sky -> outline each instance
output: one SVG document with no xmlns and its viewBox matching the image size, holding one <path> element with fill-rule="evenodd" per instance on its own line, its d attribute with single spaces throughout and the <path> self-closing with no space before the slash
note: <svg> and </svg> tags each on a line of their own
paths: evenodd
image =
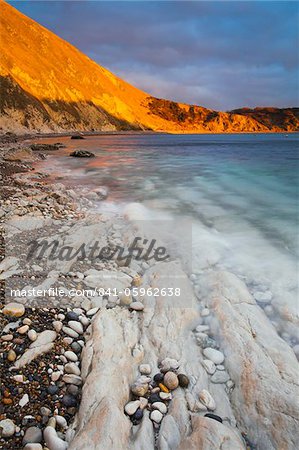
<svg viewBox="0 0 299 450">
<path fill-rule="evenodd" d="M 19 10 L 74 45 L 98 63 L 132 84 L 157 97 L 199 105 L 218 110 L 229 110 L 240 107 L 271 106 L 283 107 L 299 105 L 299 3 L 294 1 L 146 1 L 34 1 L 9 1 Z"/>
</svg>

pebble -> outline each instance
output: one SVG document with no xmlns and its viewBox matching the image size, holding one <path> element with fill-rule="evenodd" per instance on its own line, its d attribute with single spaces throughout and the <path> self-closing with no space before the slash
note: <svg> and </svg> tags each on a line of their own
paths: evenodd
<svg viewBox="0 0 299 450">
<path fill-rule="evenodd" d="M 23 321 L 24 326 L 25 325 L 29 325 L 30 326 L 32 322 L 33 321 L 29 318 L 24 318 Z"/>
<path fill-rule="evenodd" d="M 43 448 L 41 444 L 37 443 L 28 443 L 30 444 L 26 444 L 23 450 L 43 450 Z"/>
<path fill-rule="evenodd" d="M 13 421 L 9 419 L 5 419 L 0 421 L 0 430 L 2 430 L 2 436 L 5 437 L 10 437 L 14 435 L 16 428 L 16 427 Z"/>
<path fill-rule="evenodd" d="M 95 308 L 93 308 L 86 312 L 86 315 L 89 317 L 94 315 L 98 312 L 99 308 L 97 307 Z"/>
<path fill-rule="evenodd" d="M 66 351 L 64 354 L 64 355 L 69 361 L 76 362 L 78 361 L 78 356 L 72 351 Z"/>
<path fill-rule="evenodd" d="M 7 357 L 8 361 L 13 362 L 15 361 L 17 357 L 16 352 L 12 349 L 10 350 L 9 351 Z"/>
<path fill-rule="evenodd" d="M 197 331 L 195 332 L 205 332 L 209 331 L 210 327 L 207 325 L 198 325 L 195 330 Z"/>
<path fill-rule="evenodd" d="M 120 300 L 120 304 L 124 306 L 128 306 L 132 303 L 132 299 L 131 295 L 127 295 L 123 293 L 118 295 Z"/>
<path fill-rule="evenodd" d="M 63 374 L 59 371 L 56 371 L 52 373 L 51 376 L 51 380 L 54 382 L 58 381 L 60 377 Z"/>
<path fill-rule="evenodd" d="M 82 350 L 82 348 L 79 342 L 73 342 L 71 345 L 72 350 L 77 354 L 80 354 Z"/>
<path fill-rule="evenodd" d="M 25 308 L 23 304 L 20 304 L 15 302 L 11 302 L 6 305 L 5 306 L 2 310 L 2 312 L 5 316 L 6 315 L 13 317 L 19 317 L 23 316 L 25 312 Z"/>
<path fill-rule="evenodd" d="M 66 315 L 66 318 L 70 321 L 78 321 L 79 317 L 79 316 L 76 312 L 70 311 L 68 311 Z"/>
<path fill-rule="evenodd" d="M 58 386 L 54 385 L 50 385 L 47 387 L 47 391 L 50 395 L 54 395 L 57 394 L 58 390 L 59 390 Z"/>
<path fill-rule="evenodd" d="M 29 326 L 28 325 L 25 325 L 21 326 L 21 327 L 17 329 L 17 332 L 20 334 L 26 334 L 28 331 L 29 330 Z"/>
<path fill-rule="evenodd" d="M 77 404 L 77 400 L 74 396 L 70 394 L 67 394 L 63 396 L 62 401 L 63 405 L 67 407 L 75 407 Z"/>
<path fill-rule="evenodd" d="M 155 382 L 159 383 L 163 382 L 164 376 L 165 375 L 161 373 L 157 373 L 153 378 Z"/>
<path fill-rule="evenodd" d="M 79 333 L 76 332 L 76 331 L 69 327 L 65 326 L 63 326 L 62 329 L 63 332 L 69 336 L 73 338 L 77 338 L 79 337 Z"/>
<path fill-rule="evenodd" d="M 40 428 L 33 426 L 31 427 L 29 427 L 26 431 L 23 440 L 23 445 L 25 445 L 28 443 L 40 443 L 42 440 L 42 432 Z"/>
<path fill-rule="evenodd" d="M 84 316 L 80 316 L 79 319 L 83 326 L 86 327 L 88 326 L 90 322 L 88 318 Z"/>
<path fill-rule="evenodd" d="M 28 394 L 24 394 L 20 401 L 19 400 L 19 405 L 20 407 L 24 407 L 28 402 L 29 404 L 29 398 Z"/>
<path fill-rule="evenodd" d="M 178 377 L 179 385 L 183 388 L 184 388 L 188 387 L 189 383 L 189 378 L 184 374 L 179 374 Z"/>
<path fill-rule="evenodd" d="M 139 366 L 139 370 L 141 374 L 145 375 L 149 375 L 151 372 L 151 366 L 148 364 L 142 364 Z"/>
<path fill-rule="evenodd" d="M 267 290 L 269 291 L 261 292 L 255 292 L 254 295 L 255 300 L 261 303 L 270 303 L 272 299 L 272 295 L 271 291 Z"/>
<path fill-rule="evenodd" d="M 4 341 L 8 342 L 9 341 L 13 340 L 13 335 L 11 334 L 7 334 L 2 336 L 1 335 L 1 340 Z"/>
<path fill-rule="evenodd" d="M 134 395 L 143 397 L 147 392 L 148 390 L 148 386 L 147 384 L 135 383 L 131 386 L 131 391 Z"/>
<path fill-rule="evenodd" d="M 77 375 L 79 376 L 81 372 L 80 369 L 75 363 L 71 362 L 65 365 L 64 369 L 66 373 L 71 374 Z"/>
<path fill-rule="evenodd" d="M 227 372 L 225 371 L 217 371 L 212 375 L 211 380 L 211 382 L 216 383 L 214 384 L 226 383 L 230 378 Z"/>
<path fill-rule="evenodd" d="M 148 398 L 148 402 L 151 403 L 159 402 L 161 397 L 160 396 L 160 392 L 159 394 L 155 393 L 153 394 L 151 394 Z"/>
<path fill-rule="evenodd" d="M 43 406 L 43 407 L 40 408 L 40 412 L 42 416 L 44 416 L 49 417 L 51 414 L 51 410 L 48 408 Z"/>
<path fill-rule="evenodd" d="M 80 376 L 72 374 L 65 374 L 62 379 L 65 383 L 69 384 L 73 384 L 77 386 L 80 386 L 82 383 L 82 378 Z"/>
<path fill-rule="evenodd" d="M 153 410 L 155 411 L 152 411 L 150 415 L 150 419 L 156 423 L 160 423 L 161 422 L 163 418 L 163 414 L 158 410 Z"/>
<path fill-rule="evenodd" d="M 44 431 L 44 439 L 48 448 L 52 450 L 66 450 L 68 446 L 68 443 L 58 437 L 56 430 L 53 427 L 47 426 Z"/>
<path fill-rule="evenodd" d="M 126 413 L 130 416 L 132 416 L 137 410 L 140 406 L 140 400 L 135 400 L 137 401 L 132 401 L 126 404 L 124 409 Z"/>
<path fill-rule="evenodd" d="M 20 374 L 12 376 L 12 379 L 17 382 L 20 383 L 24 382 L 24 378 L 23 375 Z"/>
<path fill-rule="evenodd" d="M 203 352 L 204 356 L 215 363 L 216 364 L 222 364 L 224 360 L 224 357 L 223 353 L 217 350 L 210 347 L 208 347 L 203 350 Z"/>
<path fill-rule="evenodd" d="M 130 308 L 136 311 L 142 311 L 144 310 L 144 306 L 143 303 L 139 302 L 133 302 L 130 304 Z"/>
<path fill-rule="evenodd" d="M 162 414 L 166 414 L 167 412 L 167 406 L 162 402 L 156 402 L 152 403 L 152 408 L 155 410 L 159 410 Z"/>
<path fill-rule="evenodd" d="M 159 383 L 159 387 L 161 391 L 165 393 L 169 393 L 169 389 L 162 383 Z"/>
<path fill-rule="evenodd" d="M 139 424 L 143 417 L 144 411 L 143 413 L 143 409 L 138 408 L 134 415 L 131 416 L 131 420 L 134 425 L 135 425 Z"/>
<path fill-rule="evenodd" d="M 79 334 L 83 334 L 83 332 L 84 332 L 82 323 L 77 321 L 69 321 L 68 324 L 69 327 Z"/>
<path fill-rule="evenodd" d="M 37 338 L 37 332 L 35 330 L 31 329 L 28 332 L 28 337 L 30 341 L 34 342 Z"/>
<path fill-rule="evenodd" d="M 170 371 L 166 373 L 164 377 L 163 383 L 168 389 L 173 390 L 177 388 L 179 384 L 179 381 L 177 375 L 173 372 Z"/>
<path fill-rule="evenodd" d="M 69 337 L 64 337 L 63 340 L 63 342 L 67 344 L 67 345 L 71 345 L 73 342 L 73 338 Z"/>
<path fill-rule="evenodd" d="M 55 417 L 57 426 L 62 427 L 60 428 L 66 429 L 68 426 L 66 419 L 62 416 L 60 415 L 56 415 Z"/>
<path fill-rule="evenodd" d="M 63 326 L 63 323 L 60 321 L 53 321 L 53 323 L 52 324 L 56 332 L 59 333 L 61 330 Z"/>
<path fill-rule="evenodd" d="M 139 399 L 140 403 L 140 407 L 141 409 L 145 409 L 148 404 L 148 399 L 144 398 L 145 397 L 140 397 Z"/>
<path fill-rule="evenodd" d="M 213 411 L 214 410 L 216 409 L 216 404 L 213 398 L 210 393 L 206 390 L 204 388 L 199 394 L 199 399 L 204 406 Z"/>
<path fill-rule="evenodd" d="M 170 358 L 166 358 L 161 362 L 160 367 L 161 372 L 165 372 L 164 373 L 170 370 L 175 370 L 179 368 L 179 364 L 177 360 L 175 359 Z"/>
<path fill-rule="evenodd" d="M 214 374 L 216 370 L 216 366 L 213 361 L 209 360 L 210 359 L 206 359 L 202 361 L 203 368 L 204 367 L 208 374 L 212 375 Z"/>
<path fill-rule="evenodd" d="M 159 396 L 162 400 L 171 400 L 172 398 L 172 394 L 170 393 L 161 392 L 160 391 Z"/>
</svg>

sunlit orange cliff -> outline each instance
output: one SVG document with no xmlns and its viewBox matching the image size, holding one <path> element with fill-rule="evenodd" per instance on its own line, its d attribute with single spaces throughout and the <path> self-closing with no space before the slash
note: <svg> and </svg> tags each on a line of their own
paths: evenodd
<svg viewBox="0 0 299 450">
<path fill-rule="evenodd" d="M 70 130 L 125 130 L 136 129 L 183 133 L 210 132 L 242 132 L 295 131 L 299 130 L 299 108 L 278 109 L 274 108 L 242 109 L 230 112 L 218 112 L 199 106 L 183 104 L 155 98 L 127 83 L 93 61 L 73 46 L 21 13 L 11 6 L 0 0 L 0 131 L 13 131 L 18 132 L 35 131 L 44 132 Z"/>
</svg>

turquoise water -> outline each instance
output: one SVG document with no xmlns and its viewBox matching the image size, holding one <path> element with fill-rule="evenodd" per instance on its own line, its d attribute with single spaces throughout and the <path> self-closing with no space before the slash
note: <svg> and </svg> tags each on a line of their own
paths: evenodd
<svg viewBox="0 0 299 450">
<path fill-rule="evenodd" d="M 265 135 L 156 135 L 119 135 L 93 136 L 81 141 L 76 141 L 65 138 L 58 139 L 67 145 L 67 149 L 61 150 L 41 164 L 55 175 L 63 173 L 65 182 L 74 186 L 81 184 L 91 186 L 109 186 L 110 194 L 107 201 L 98 206 L 109 211 L 122 209 L 127 203 L 134 202 L 141 204 L 148 218 L 163 213 L 191 219 L 193 224 L 194 273 L 217 268 L 230 270 L 242 277 L 253 292 L 269 290 L 274 294 L 272 303 L 278 311 L 287 308 L 293 318 L 297 318 L 297 260 L 299 251 L 298 238 L 298 168 L 299 162 L 298 135 L 269 134 Z M 69 158 L 68 153 L 75 148 L 87 149 L 95 153 L 96 158 L 86 159 Z M 57 141 L 57 138 L 44 140 L 50 142 Z"/>
</svg>

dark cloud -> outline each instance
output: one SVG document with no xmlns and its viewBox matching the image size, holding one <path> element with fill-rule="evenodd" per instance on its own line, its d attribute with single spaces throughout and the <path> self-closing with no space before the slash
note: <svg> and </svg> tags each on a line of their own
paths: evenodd
<svg viewBox="0 0 299 450">
<path fill-rule="evenodd" d="M 70 42 L 99 63 L 133 84 L 156 96 L 194 103 L 217 109 L 228 109 L 244 106 L 268 105 L 289 106 L 298 104 L 298 2 L 261 1 L 203 2 L 183 1 L 116 2 L 70 1 L 30 1 L 26 2 L 9 2 L 17 8 Z"/>
</svg>

